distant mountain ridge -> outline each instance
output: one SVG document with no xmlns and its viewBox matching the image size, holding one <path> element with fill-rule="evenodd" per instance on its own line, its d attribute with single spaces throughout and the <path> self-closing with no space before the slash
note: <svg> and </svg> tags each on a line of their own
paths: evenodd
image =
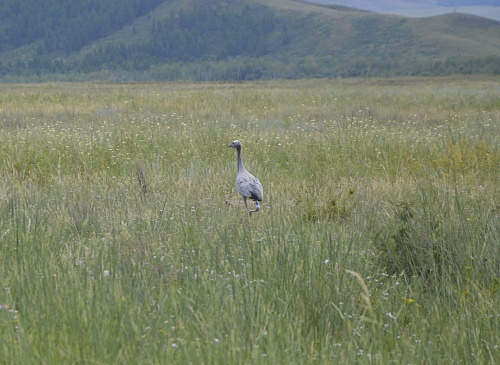
<svg viewBox="0 0 500 365">
<path fill-rule="evenodd" d="M 5 81 L 59 79 L 166 80 L 235 80 L 312 77 L 348 77 L 371 76 L 476 74 L 500 74 L 500 22 L 459 12 L 428 18 L 412 18 L 374 13 L 339 5 L 319 5 L 304 1 L 282 0 L 93 0 L 73 6 L 65 0 L 50 0 L 33 15 L 38 0 L 3 0 L 0 6 L 0 79 Z"/>
<path fill-rule="evenodd" d="M 497 0 L 405 0 L 382 0 L 378 1 L 366 0 L 304 0 L 311 3 L 330 5 L 343 5 L 380 13 L 393 14 L 415 17 L 423 17 L 441 15 L 454 12 L 459 12 L 484 17 L 495 20 L 500 21 L 500 2 Z"/>
</svg>

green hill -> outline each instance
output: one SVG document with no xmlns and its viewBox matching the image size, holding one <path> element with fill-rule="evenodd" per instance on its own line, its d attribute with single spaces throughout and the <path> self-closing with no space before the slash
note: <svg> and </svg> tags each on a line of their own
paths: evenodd
<svg viewBox="0 0 500 365">
<path fill-rule="evenodd" d="M 44 78 L 103 78 L 144 80 L 177 79 L 204 80 L 221 80 L 274 78 L 474 74 L 500 74 L 500 22 L 475 16 L 456 13 L 426 18 L 411 18 L 378 14 L 339 6 L 322 6 L 291 0 L 228 0 L 224 1 L 200 0 L 133 0 L 119 1 L 89 0 L 72 5 L 63 0 L 4 0 L 0 6 L 0 77 L 5 80 Z"/>
</svg>

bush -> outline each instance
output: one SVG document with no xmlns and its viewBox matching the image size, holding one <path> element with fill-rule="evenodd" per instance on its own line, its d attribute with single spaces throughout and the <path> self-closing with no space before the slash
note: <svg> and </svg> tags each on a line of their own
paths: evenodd
<svg viewBox="0 0 500 365">
<path fill-rule="evenodd" d="M 388 218 L 379 222 L 374 234 L 373 242 L 377 252 L 378 262 L 389 274 L 402 274 L 407 280 L 420 279 L 428 291 L 441 291 L 445 287 L 458 291 L 463 291 L 469 279 L 473 276 L 488 287 L 494 284 L 497 274 L 495 268 L 499 265 L 498 256 L 498 248 L 491 233 L 494 212 L 484 212 L 480 204 L 472 205 L 460 196 L 451 197 L 450 195 L 435 192 L 432 197 L 426 196 L 410 201 L 405 201 L 394 204 Z"/>
</svg>

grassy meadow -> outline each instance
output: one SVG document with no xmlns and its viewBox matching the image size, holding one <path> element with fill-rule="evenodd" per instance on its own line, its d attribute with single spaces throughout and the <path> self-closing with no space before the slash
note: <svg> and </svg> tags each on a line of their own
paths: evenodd
<svg viewBox="0 0 500 365">
<path fill-rule="evenodd" d="M 81 83 L 0 84 L 0 364 L 470 364 L 500 363 L 500 79 L 462 78 L 428 79 L 307 80 L 224 84 L 199 83 L 133 84 Z M 249 218 L 243 206 L 226 206 L 226 200 L 240 200 L 233 183 L 237 172 L 236 153 L 227 146 L 236 138 L 243 142 L 242 158 L 247 169 L 259 178 L 265 188 L 262 210 Z"/>
</svg>

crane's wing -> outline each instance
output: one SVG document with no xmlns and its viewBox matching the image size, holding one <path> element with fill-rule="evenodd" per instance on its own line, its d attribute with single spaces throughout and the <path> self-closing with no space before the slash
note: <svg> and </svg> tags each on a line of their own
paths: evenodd
<svg viewBox="0 0 500 365">
<path fill-rule="evenodd" d="M 263 190 L 262 186 L 260 182 L 257 178 L 250 174 L 245 174 L 243 175 L 238 175 L 236 179 L 236 188 L 239 193 L 243 196 L 250 199 L 258 201 L 262 201 L 263 197 Z"/>
</svg>

